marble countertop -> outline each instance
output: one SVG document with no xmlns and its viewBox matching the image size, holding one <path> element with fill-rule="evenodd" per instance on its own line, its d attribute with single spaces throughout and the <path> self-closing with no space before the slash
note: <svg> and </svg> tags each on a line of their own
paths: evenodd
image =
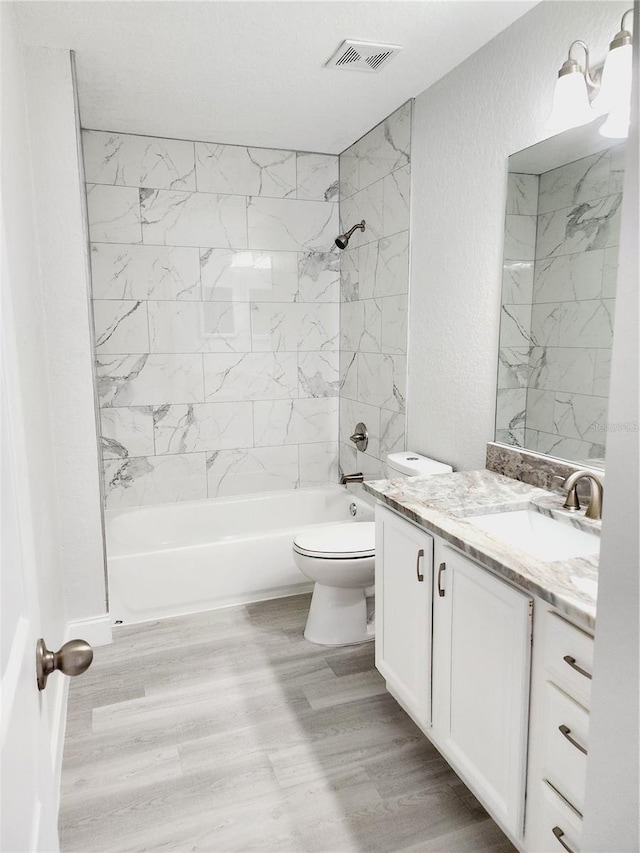
<svg viewBox="0 0 640 853">
<path fill-rule="evenodd" d="M 379 500 L 429 532 L 438 535 L 482 565 L 522 588 L 538 596 L 586 628 L 594 630 L 595 620 L 599 556 L 580 557 L 554 562 L 546 562 L 510 546 L 466 521 L 471 516 L 508 510 L 533 509 L 590 532 L 600 533 L 600 523 L 562 510 L 562 496 L 486 470 L 363 482 L 364 489 Z"/>
</svg>

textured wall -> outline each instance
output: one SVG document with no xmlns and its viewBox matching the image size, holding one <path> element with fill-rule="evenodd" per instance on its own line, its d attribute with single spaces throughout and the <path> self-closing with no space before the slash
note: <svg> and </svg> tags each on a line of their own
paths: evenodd
<svg viewBox="0 0 640 853">
<path fill-rule="evenodd" d="M 363 472 L 367 478 L 384 474 L 383 464 L 388 453 L 405 449 L 407 320 L 409 252 L 409 213 L 411 106 L 409 101 L 340 155 L 340 219 L 343 232 L 364 219 L 367 228 L 355 232 L 341 258 L 340 376 L 340 466 L 344 473 Z M 359 421 L 365 422 L 369 435 L 369 446 L 363 454 L 348 440 Z"/>
<path fill-rule="evenodd" d="M 107 508 L 196 499 L 317 484 L 337 479 L 339 260 L 333 241 L 338 232 L 337 188 L 338 158 L 331 156 L 86 131 L 83 135 L 92 255 L 92 277 Z"/>
<path fill-rule="evenodd" d="M 412 145 L 412 242 L 409 367 L 408 446 L 465 470 L 484 466 L 485 444 L 494 437 L 494 425 L 503 235 L 508 156 L 541 140 L 558 70 L 572 41 L 580 37 L 590 45 L 594 62 L 602 61 L 627 4 L 615 2 L 542 2 L 415 100 Z"/>
</svg>

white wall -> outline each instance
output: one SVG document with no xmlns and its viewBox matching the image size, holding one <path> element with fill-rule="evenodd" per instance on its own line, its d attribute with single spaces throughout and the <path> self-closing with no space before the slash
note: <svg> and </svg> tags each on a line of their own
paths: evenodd
<svg viewBox="0 0 640 853">
<path fill-rule="evenodd" d="M 638 491 L 639 450 L 638 442 L 639 386 L 638 346 L 639 288 L 639 164 L 638 101 L 640 93 L 638 74 L 640 40 L 636 26 L 635 45 L 635 115 L 629 139 L 623 202 L 617 297 L 608 423 L 627 426 L 607 435 L 607 484 L 603 515 L 603 531 L 599 578 L 597 629 L 596 634 L 584 834 L 581 849 L 586 853 L 609 851 L 631 853 L 638 850 L 639 836 L 638 818 L 639 648 L 638 613 L 639 569 L 638 519 L 640 515 Z M 640 5 L 635 2 L 635 18 L 637 22 Z"/>
<path fill-rule="evenodd" d="M 547 137 L 544 126 L 557 74 L 571 42 L 579 37 L 590 45 L 594 62 L 602 61 L 628 2 L 542 2 L 415 100 L 412 148 L 412 239 L 407 446 L 464 470 L 484 467 L 486 441 L 493 441 L 503 237 L 508 156 Z"/>
<path fill-rule="evenodd" d="M 40 407 L 50 407 L 43 419 L 42 431 L 47 431 L 47 464 L 56 480 L 49 487 L 57 493 L 57 500 L 48 495 L 48 506 L 57 505 L 60 564 L 64 580 L 64 596 L 67 619 L 72 621 L 101 616 L 106 610 L 101 506 L 92 365 L 93 360 L 88 301 L 87 240 L 83 210 L 84 197 L 77 137 L 77 123 L 70 51 L 31 47 L 24 50 L 30 130 L 31 160 L 37 234 L 15 239 L 32 253 L 36 239 L 40 263 L 40 275 L 26 309 L 25 323 L 37 299 L 41 303 L 40 358 L 45 358 L 37 381 L 49 386 L 48 400 L 42 388 L 37 391 Z"/>
</svg>

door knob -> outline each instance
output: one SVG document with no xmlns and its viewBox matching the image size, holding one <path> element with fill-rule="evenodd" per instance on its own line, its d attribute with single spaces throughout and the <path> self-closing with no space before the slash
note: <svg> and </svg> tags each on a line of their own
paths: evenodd
<svg viewBox="0 0 640 853">
<path fill-rule="evenodd" d="M 61 647 L 56 653 L 47 649 L 44 639 L 40 638 L 37 642 L 36 651 L 36 668 L 38 689 L 41 691 L 45 689 L 49 675 L 57 669 L 68 676 L 78 676 L 87 670 L 93 659 L 93 649 L 86 641 L 79 639 L 70 640 Z"/>
</svg>

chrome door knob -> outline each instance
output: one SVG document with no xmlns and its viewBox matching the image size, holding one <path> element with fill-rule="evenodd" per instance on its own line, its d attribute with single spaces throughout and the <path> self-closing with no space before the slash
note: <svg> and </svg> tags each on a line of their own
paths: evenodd
<svg viewBox="0 0 640 853">
<path fill-rule="evenodd" d="M 38 689 L 41 691 L 45 689 L 49 675 L 57 669 L 68 676 L 78 676 L 87 670 L 93 659 L 93 649 L 86 641 L 79 639 L 70 640 L 61 647 L 56 653 L 47 649 L 44 639 L 40 638 L 37 642 L 36 651 L 36 668 Z"/>
</svg>

